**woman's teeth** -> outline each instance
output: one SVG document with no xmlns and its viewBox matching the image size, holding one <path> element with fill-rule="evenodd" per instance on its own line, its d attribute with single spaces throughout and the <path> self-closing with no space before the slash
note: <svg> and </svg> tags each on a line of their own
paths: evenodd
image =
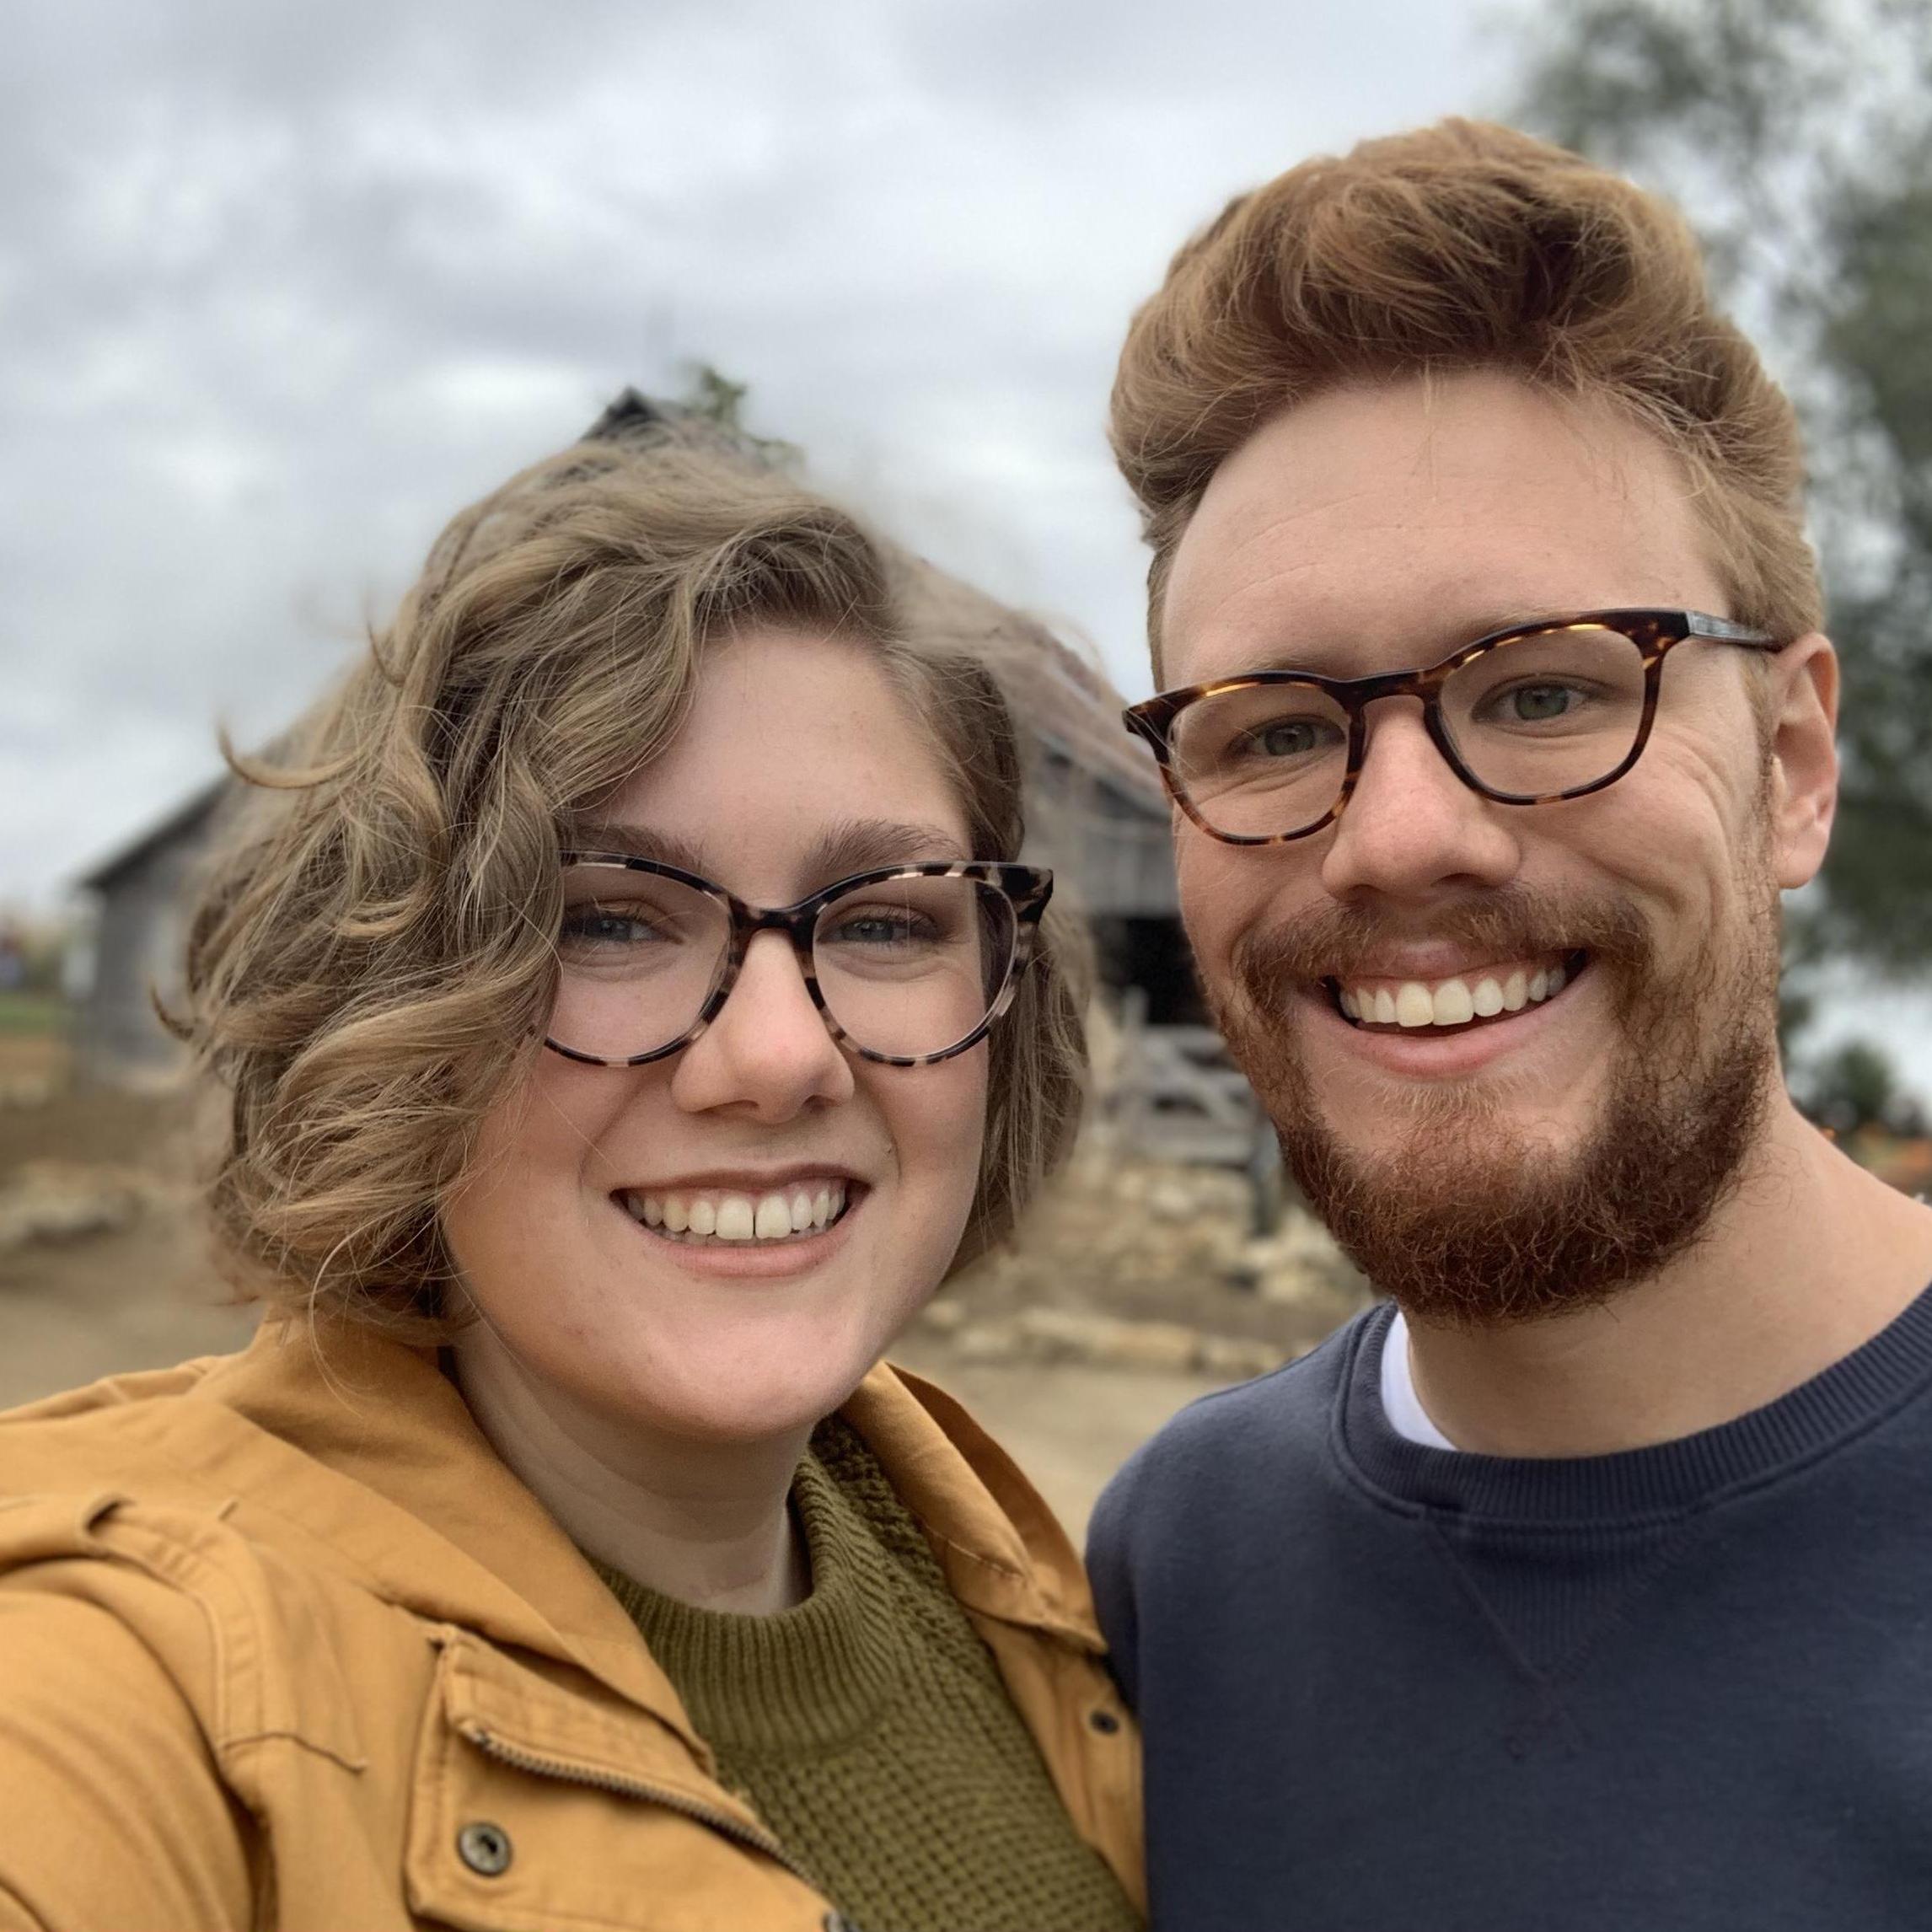
<svg viewBox="0 0 1932 1932">
<path fill-rule="evenodd" d="M 666 1236 L 690 1240 L 746 1243 L 782 1240 L 819 1232 L 840 1217 L 847 1206 L 847 1185 L 843 1180 L 757 1194 L 711 1190 L 658 1193 L 626 1192 L 622 1199 L 634 1219 Z"/>
<path fill-rule="evenodd" d="M 1339 997 L 1344 1016 L 1366 1023 L 1411 1028 L 1460 1026 L 1475 1018 L 1520 1011 L 1561 992 L 1570 975 L 1563 961 L 1548 963 L 1527 963 L 1490 971 L 1472 978 L 1453 977 L 1432 984 L 1414 981 L 1341 989 Z"/>
</svg>

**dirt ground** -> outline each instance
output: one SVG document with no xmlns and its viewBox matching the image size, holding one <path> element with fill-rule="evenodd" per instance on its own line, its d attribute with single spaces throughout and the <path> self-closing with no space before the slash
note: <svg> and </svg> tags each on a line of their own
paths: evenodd
<svg viewBox="0 0 1932 1932">
<path fill-rule="evenodd" d="M 942 1315 L 913 1328 L 893 1355 L 958 1394 L 1025 1468 L 1076 1538 L 1103 1484 L 1126 1456 L 1182 1405 L 1231 1380 L 1229 1373 L 1202 1373 L 1163 1344 L 1184 1323 L 1287 1355 L 1319 1339 L 1358 1299 L 1346 1283 L 1319 1280 L 1287 1299 L 1264 1300 L 1254 1291 L 1256 1273 L 1275 1264 L 1242 1230 L 1240 1183 L 1233 1177 L 1116 1167 L 1093 1156 L 1044 1207 L 1022 1248 L 981 1267 L 944 1291 Z M 140 1189 L 140 1204 L 110 1226 L 0 1246 L 0 1408 L 106 1376 L 240 1347 L 253 1330 L 256 1312 L 235 1304 L 206 1260 L 188 1196 L 180 1108 L 153 1097 L 57 1092 L 38 1104 L 0 1106 L 0 1201 L 39 1172 L 125 1179 Z M 1066 1356 L 1058 1346 L 1044 1360 L 1000 1340 L 1017 1311 L 1043 1307 L 1091 1315 L 1163 1344 L 1162 1350 L 1137 1367 Z M 0 1042 L 0 1075 L 19 1072 L 25 1043 Z"/>
</svg>

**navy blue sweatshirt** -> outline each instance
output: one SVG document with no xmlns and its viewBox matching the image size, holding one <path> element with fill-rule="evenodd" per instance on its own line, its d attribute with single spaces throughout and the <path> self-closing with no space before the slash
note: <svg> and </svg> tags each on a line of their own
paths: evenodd
<svg viewBox="0 0 1932 1932">
<path fill-rule="evenodd" d="M 1088 1556 L 1118 1673 L 1146 1728 L 1151 1889 L 1155 1932 L 1784 1932 L 1932 1926 L 1932 1290 L 1876 1338 L 1787 1397 L 1725 1425 L 1666 1445 L 1602 1457 L 1541 1461 L 1460 1454 L 1409 1444 L 1388 1426 L 1377 1385 L 1387 1307 L 1369 1311 L 1313 1355 L 1266 1378 L 1195 1403 L 1129 1462 L 1098 1505 Z"/>
</svg>

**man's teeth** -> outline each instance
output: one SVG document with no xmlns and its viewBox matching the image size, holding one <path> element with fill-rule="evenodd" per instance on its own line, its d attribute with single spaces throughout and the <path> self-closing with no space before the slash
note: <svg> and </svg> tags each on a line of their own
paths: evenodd
<svg viewBox="0 0 1932 1932">
<path fill-rule="evenodd" d="M 1459 1026 L 1475 1017 L 1516 1012 L 1554 996 L 1568 983 L 1566 971 L 1560 963 L 1554 966 L 1520 966 L 1469 979 L 1457 976 L 1430 985 L 1416 980 L 1402 983 L 1392 991 L 1387 987 L 1344 989 L 1339 996 L 1342 1011 L 1348 1018 L 1378 1024 L 1409 1028 Z"/>
<path fill-rule="evenodd" d="M 820 1231 L 840 1216 L 847 1205 L 847 1184 L 840 1179 L 756 1195 L 724 1191 L 644 1193 L 631 1190 L 623 1197 L 629 1213 L 645 1225 L 674 1236 L 742 1243 L 775 1241 Z"/>
</svg>

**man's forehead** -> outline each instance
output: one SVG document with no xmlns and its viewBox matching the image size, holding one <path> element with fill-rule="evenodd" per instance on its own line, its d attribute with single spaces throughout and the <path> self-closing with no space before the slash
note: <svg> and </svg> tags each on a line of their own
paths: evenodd
<svg viewBox="0 0 1932 1932">
<path fill-rule="evenodd" d="M 1708 602 L 1717 584 L 1679 467 L 1660 442 L 1605 408 L 1552 397 L 1511 376 L 1479 373 L 1329 394 L 1285 413 L 1256 432 L 1218 470 L 1177 551 L 1163 613 L 1163 682 L 1172 686 L 1280 661 L 1348 672 L 1421 662 L 1492 627 L 1534 615 L 1613 604 Z"/>
</svg>

